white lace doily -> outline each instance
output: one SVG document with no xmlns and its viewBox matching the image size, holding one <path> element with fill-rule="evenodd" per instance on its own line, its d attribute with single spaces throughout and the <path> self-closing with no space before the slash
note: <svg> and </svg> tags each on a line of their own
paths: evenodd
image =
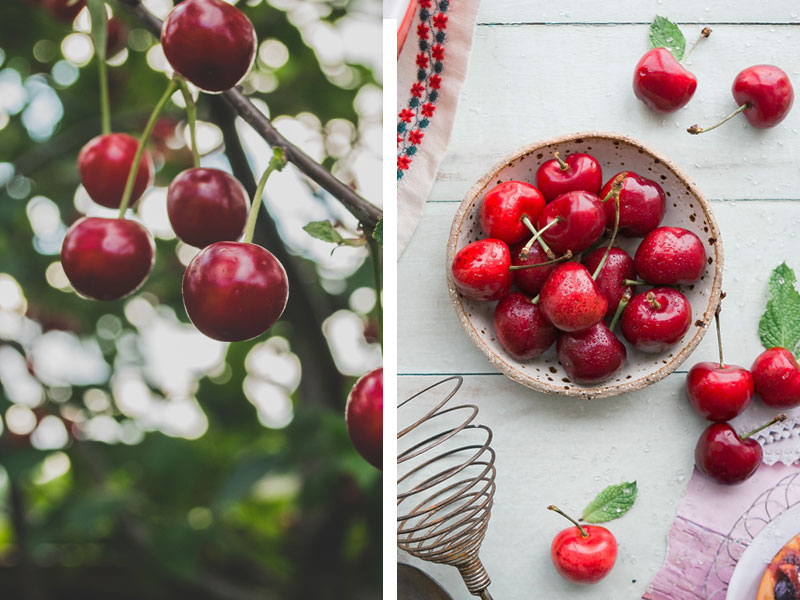
<svg viewBox="0 0 800 600">
<path fill-rule="evenodd" d="M 767 422 L 777 414 L 783 412 L 788 416 L 787 420 L 766 429 L 753 436 L 762 445 L 764 452 L 763 462 L 770 465 L 780 462 L 787 465 L 792 464 L 800 460 L 800 408 L 782 411 L 766 406 L 756 397 L 749 408 L 741 415 L 732 421 L 732 426 L 740 433 L 750 431 Z"/>
</svg>

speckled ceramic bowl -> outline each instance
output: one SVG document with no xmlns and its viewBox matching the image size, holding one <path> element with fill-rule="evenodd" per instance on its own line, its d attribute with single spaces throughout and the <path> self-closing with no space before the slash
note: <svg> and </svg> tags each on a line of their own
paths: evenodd
<svg viewBox="0 0 800 600">
<path fill-rule="evenodd" d="M 687 176 L 667 158 L 638 141 L 622 135 L 599 132 L 586 132 L 564 136 L 530 145 L 515 152 L 488 171 L 473 185 L 460 205 L 452 225 L 447 247 L 447 279 L 451 301 L 461 324 L 472 341 L 500 371 L 513 380 L 541 392 L 588 398 L 606 397 L 640 389 L 661 379 L 673 371 L 690 355 L 702 338 L 711 322 L 720 297 L 723 262 L 723 250 L 719 230 L 709 204 Z M 535 173 L 540 165 L 551 158 L 555 150 L 563 156 L 578 152 L 590 153 L 601 163 L 605 180 L 621 170 L 631 170 L 660 183 L 667 195 L 667 209 L 662 225 L 683 227 L 696 233 L 705 244 L 708 260 L 706 271 L 697 283 L 680 287 L 690 302 L 693 313 L 693 324 L 680 343 L 661 354 L 641 353 L 625 342 L 628 351 L 626 365 L 611 379 L 596 386 L 583 386 L 570 381 L 557 359 L 554 345 L 546 353 L 529 362 L 519 362 L 506 353 L 494 336 L 493 319 L 495 303 L 476 302 L 462 297 L 454 286 L 450 267 L 457 251 L 469 243 L 483 237 L 478 217 L 480 203 L 486 191 L 505 180 L 521 180 L 535 183 Z M 641 239 L 618 236 L 617 244 L 633 255 Z"/>
</svg>

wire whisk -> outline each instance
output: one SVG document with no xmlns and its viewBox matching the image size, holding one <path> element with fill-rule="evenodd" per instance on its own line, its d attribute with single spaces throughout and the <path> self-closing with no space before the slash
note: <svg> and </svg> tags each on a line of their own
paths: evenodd
<svg viewBox="0 0 800 600">
<path fill-rule="evenodd" d="M 445 407 L 463 385 L 463 377 L 455 376 L 440 381 L 410 397 L 398 405 L 398 422 L 403 423 L 401 408 L 409 412 L 411 401 L 455 380 L 455 386 L 436 406 L 398 433 L 398 547 L 423 560 L 456 566 L 470 593 L 484 600 L 493 600 L 487 588 L 491 581 L 478 555 L 490 517 L 495 489 L 495 453 L 491 447 L 492 433 L 487 426 L 473 423 L 478 413 L 477 406 L 468 404 Z"/>
</svg>

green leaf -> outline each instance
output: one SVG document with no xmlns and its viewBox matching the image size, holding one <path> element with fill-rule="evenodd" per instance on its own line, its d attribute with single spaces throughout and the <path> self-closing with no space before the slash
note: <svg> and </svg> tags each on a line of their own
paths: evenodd
<svg viewBox="0 0 800 600">
<path fill-rule="evenodd" d="M 679 62 L 683 58 L 686 44 L 684 37 L 678 26 L 663 17 L 657 15 L 650 27 L 649 34 L 650 43 L 653 48 L 663 47 L 668 49 Z"/>
<path fill-rule="evenodd" d="M 762 344 L 767 348 L 778 346 L 794 351 L 800 341 L 800 294 L 795 287 L 796 279 L 795 273 L 784 262 L 773 270 L 769 283 L 769 298 L 767 302 L 766 309 L 760 320 L 758 329 Z"/>
<path fill-rule="evenodd" d="M 107 19 L 106 6 L 104 0 L 89 0 L 87 2 L 91 20 L 91 32 L 97 58 L 101 61 L 105 61 L 106 57 Z"/>
<path fill-rule="evenodd" d="M 310 222 L 303 228 L 307 233 L 313 237 L 323 241 L 338 244 L 343 243 L 344 239 L 334 228 L 332 224 L 326 220 L 321 221 Z"/>
<path fill-rule="evenodd" d="M 634 480 L 633 482 L 625 482 L 605 488 L 583 511 L 582 520 L 592 523 L 602 523 L 619 518 L 625 514 L 633 505 L 637 495 L 637 484 Z"/>
<path fill-rule="evenodd" d="M 372 233 L 372 237 L 383 247 L 383 219 L 381 218 L 377 223 Z"/>
</svg>

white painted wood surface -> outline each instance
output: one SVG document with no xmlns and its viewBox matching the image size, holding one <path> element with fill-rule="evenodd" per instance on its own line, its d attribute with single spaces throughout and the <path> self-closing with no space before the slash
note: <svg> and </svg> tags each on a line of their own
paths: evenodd
<svg viewBox="0 0 800 600">
<path fill-rule="evenodd" d="M 498 471 L 496 502 L 481 556 L 494 581 L 491 590 L 497 600 L 537 598 L 638 599 L 665 558 L 666 535 L 692 469 L 694 444 L 705 423 L 692 413 L 682 393 L 686 369 L 695 362 L 716 357 L 713 331 L 684 366 L 661 382 L 633 394 L 595 402 L 548 396 L 530 391 L 498 375 L 461 329 L 450 305 L 445 284 L 445 245 L 456 206 L 474 180 L 500 157 L 524 143 L 574 131 L 596 129 L 616 131 L 637 137 L 669 156 L 689 173 L 711 201 L 721 229 L 726 256 L 723 288 L 728 294 L 722 317 L 728 361 L 748 366 L 760 350 L 756 329 L 764 304 L 769 271 L 784 259 L 800 273 L 800 106 L 777 128 L 760 133 L 738 121 L 704 136 L 692 137 L 683 130 L 694 122 L 708 123 L 735 107 L 729 92 L 733 77 L 742 68 L 765 61 L 780 65 L 800 86 L 800 5 L 790 0 L 749 3 L 721 0 L 698 3 L 689 0 L 603 3 L 570 1 L 558 3 L 483 0 L 473 53 L 451 144 L 417 232 L 398 265 L 400 299 L 398 312 L 399 400 L 450 374 L 464 374 L 465 380 L 459 399 L 480 405 L 479 420 L 493 428 Z M 575 587 L 556 575 L 549 560 L 550 541 L 567 523 L 544 509 L 550 502 L 578 512 L 605 484 L 637 478 L 641 494 L 631 514 L 609 525 L 620 542 L 619 562 L 609 577 L 597 586 Z M 699 78 L 698 92 L 687 107 L 670 117 L 651 114 L 634 97 L 629 86 L 634 65 L 647 47 L 647 23 L 656 13 L 688 23 L 710 23 L 715 32 L 693 54 L 690 67 Z M 415 562 L 442 582 L 456 600 L 470 599 L 454 568 L 417 562 L 400 553 L 398 559 Z M 700 26 L 681 27 L 690 41 Z"/>
</svg>

